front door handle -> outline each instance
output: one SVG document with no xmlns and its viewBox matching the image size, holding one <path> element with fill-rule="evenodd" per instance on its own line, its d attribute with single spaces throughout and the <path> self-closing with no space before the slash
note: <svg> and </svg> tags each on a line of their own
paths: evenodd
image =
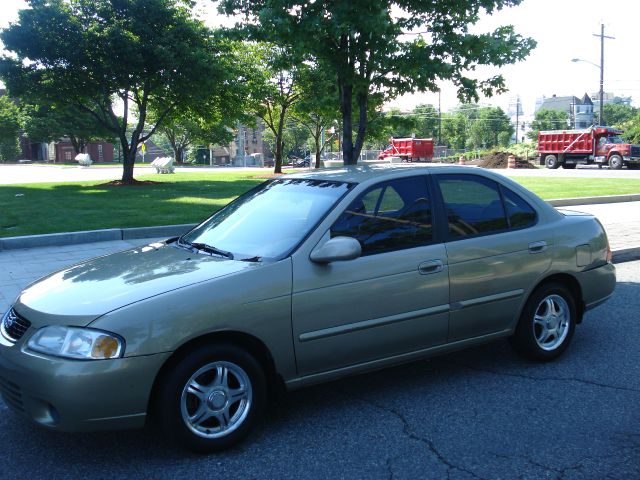
<svg viewBox="0 0 640 480">
<path fill-rule="evenodd" d="M 546 241 L 536 241 L 538 242 L 533 242 L 528 245 L 529 252 L 533 254 L 540 253 L 544 252 L 547 248 L 547 244 Z"/>
<path fill-rule="evenodd" d="M 426 261 L 422 263 L 418 266 L 418 270 L 421 275 L 433 274 L 442 271 L 444 268 L 444 263 L 440 260 L 429 260 L 431 261 Z"/>
</svg>

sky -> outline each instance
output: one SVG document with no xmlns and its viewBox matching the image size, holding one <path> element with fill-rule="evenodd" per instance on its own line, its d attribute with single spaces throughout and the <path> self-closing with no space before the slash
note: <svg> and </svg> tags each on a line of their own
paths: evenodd
<svg viewBox="0 0 640 480">
<path fill-rule="evenodd" d="M 532 116 L 536 99 L 542 97 L 574 95 L 581 98 L 585 93 L 591 94 L 599 92 L 600 39 L 592 34 L 600 34 L 600 25 L 604 23 L 605 35 L 616 37 L 611 40 L 605 40 L 604 90 L 620 96 L 632 96 L 634 106 L 640 107 L 640 59 L 637 54 L 638 48 L 638 19 L 640 15 L 640 0 L 524 0 L 519 6 L 504 9 L 491 15 L 484 15 L 478 24 L 472 28 L 474 32 L 489 32 L 502 25 L 513 25 L 517 33 L 534 38 L 538 46 L 525 61 L 499 69 L 495 67 L 482 67 L 477 70 L 478 74 L 489 77 L 499 73 L 503 74 L 509 91 L 503 95 L 481 99 L 480 104 L 498 106 L 506 110 L 519 95 L 525 117 Z M 438 104 L 438 93 L 404 95 L 388 105 L 408 110 L 421 103 Z M 23 0 L 0 0 L 0 29 L 16 20 L 18 10 L 27 6 Z M 212 26 L 223 24 L 230 25 L 233 21 L 217 14 L 214 3 L 207 0 L 199 0 L 197 7 L 206 23 Z M 441 105 L 444 112 L 458 105 L 455 88 L 451 83 L 441 83 Z M 592 63 L 571 61 L 575 57 Z"/>
</svg>

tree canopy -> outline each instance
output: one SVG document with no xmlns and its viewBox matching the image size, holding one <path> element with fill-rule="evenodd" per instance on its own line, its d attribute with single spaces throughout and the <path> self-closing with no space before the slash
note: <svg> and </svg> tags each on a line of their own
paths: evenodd
<svg viewBox="0 0 640 480">
<path fill-rule="evenodd" d="M 2 31 L 0 37 L 8 53 L 0 60 L 0 73 L 12 95 L 38 98 L 45 102 L 73 107 L 90 114 L 120 140 L 123 156 L 123 183 L 133 183 L 133 168 L 136 150 L 170 115 L 182 109 L 203 110 L 218 98 L 230 103 L 242 101 L 244 94 L 237 89 L 242 86 L 242 76 L 236 67 L 232 42 L 215 35 L 191 15 L 192 1 L 182 0 L 28 0 L 29 8 L 20 11 L 18 21 Z M 155 123 L 148 125 L 148 113 L 151 108 L 156 112 Z M 130 121 L 135 127 L 128 133 L 127 128 Z"/>
<path fill-rule="evenodd" d="M 0 97 L 0 161 L 14 160 L 19 154 L 19 137 L 21 129 L 21 113 L 19 107 L 5 94 Z"/>
<path fill-rule="evenodd" d="M 562 111 L 546 109 L 540 109 L 535 113 L 535 117 L 531 124 L 531 129 L 526 135 L 532 140 L 537 141 L 539 131 L 566 129 L 568 128 L 568 114 L 566 111 Z"/>
<path fill-rule="evenodd" d="M 27 104 L 23 106 L 25 132 L 31 141 L 42 142 L 58 141 L 67 137 L 71 143 L 76 154 L 82 153 L 89 142 L 103 140 L 108 140 L 112 141 L 115 136 L 112 131 L 108 129 L 89 113 L 72 106 L 65 105 L 45 104 L 33 105 Z"/>
<path fill-rule="evenodd" d="M 379 94 L 386 100 L 411 91 L 438 91 L 438 80 L 452 81 L 457 87 L 460 99 L 477 100 L 480 92 L 488 96 L 505 91 L 504 79 L 500 74 L 481 79 L 475 77 L 473 71 L 477 65 L 503 66 L 524 59 L 535 45 L 534 40 L 517 35 L 511 26 L 503 26 L 492 32 L 480 34 L 471 33 L 469 27 L 479 20 L 481 12 L 491 13 L 502 8 L 520 4 L 522 0 L 443 0 L 426 2 L 421 0 L 319 0 L 313 2 L 286 0 L 221 0 L 220 10 L 228 14 L 244 14 L 245 21 L 239 28 L 251 38 L 285 45 L 311 60 L 320 61 L 337 83 L 342 120 L 344 164 L 356 163 L 366 135 L 370 96 Z M 357 134 L 354 142 L 353 131 L 357 122 Z"/>
</svg>

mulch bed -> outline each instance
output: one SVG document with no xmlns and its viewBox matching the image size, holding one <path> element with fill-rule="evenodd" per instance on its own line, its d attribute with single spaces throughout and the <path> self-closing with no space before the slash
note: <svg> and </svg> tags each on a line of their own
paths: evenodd
<svg viewBox="0 0 640 480">
<path fill-rule="evenodd" d="M 508 166 L 508 158 L 511 154 L 508 152 L 496 152 L 483 157 L 478 161 L 473 163 L 482 168 L 495 169 L 506 169 Z M 535 169 L 536 167 L 531 162 L 519 157 L 516 157 L 516 168 Z"/>
</svg>

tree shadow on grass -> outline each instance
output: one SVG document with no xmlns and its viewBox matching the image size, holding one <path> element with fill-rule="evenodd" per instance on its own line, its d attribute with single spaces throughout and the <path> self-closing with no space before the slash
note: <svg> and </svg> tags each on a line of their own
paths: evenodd
<svg viewBox="0 0 640 480">
<path fill-rule="evenodd" d="M 172 182 L 161 182 L 152 185 L 120 186 L 109 187 L 102 184 L 70 183 L 54 185 L 49 184 L 11 185 L 0 187 L 0 237 L 97 229 L 191 223 L 202 221 L 230 201 L 263 181 L 263 179 L 218 180 L 204 179 Z"/>
</svg>

